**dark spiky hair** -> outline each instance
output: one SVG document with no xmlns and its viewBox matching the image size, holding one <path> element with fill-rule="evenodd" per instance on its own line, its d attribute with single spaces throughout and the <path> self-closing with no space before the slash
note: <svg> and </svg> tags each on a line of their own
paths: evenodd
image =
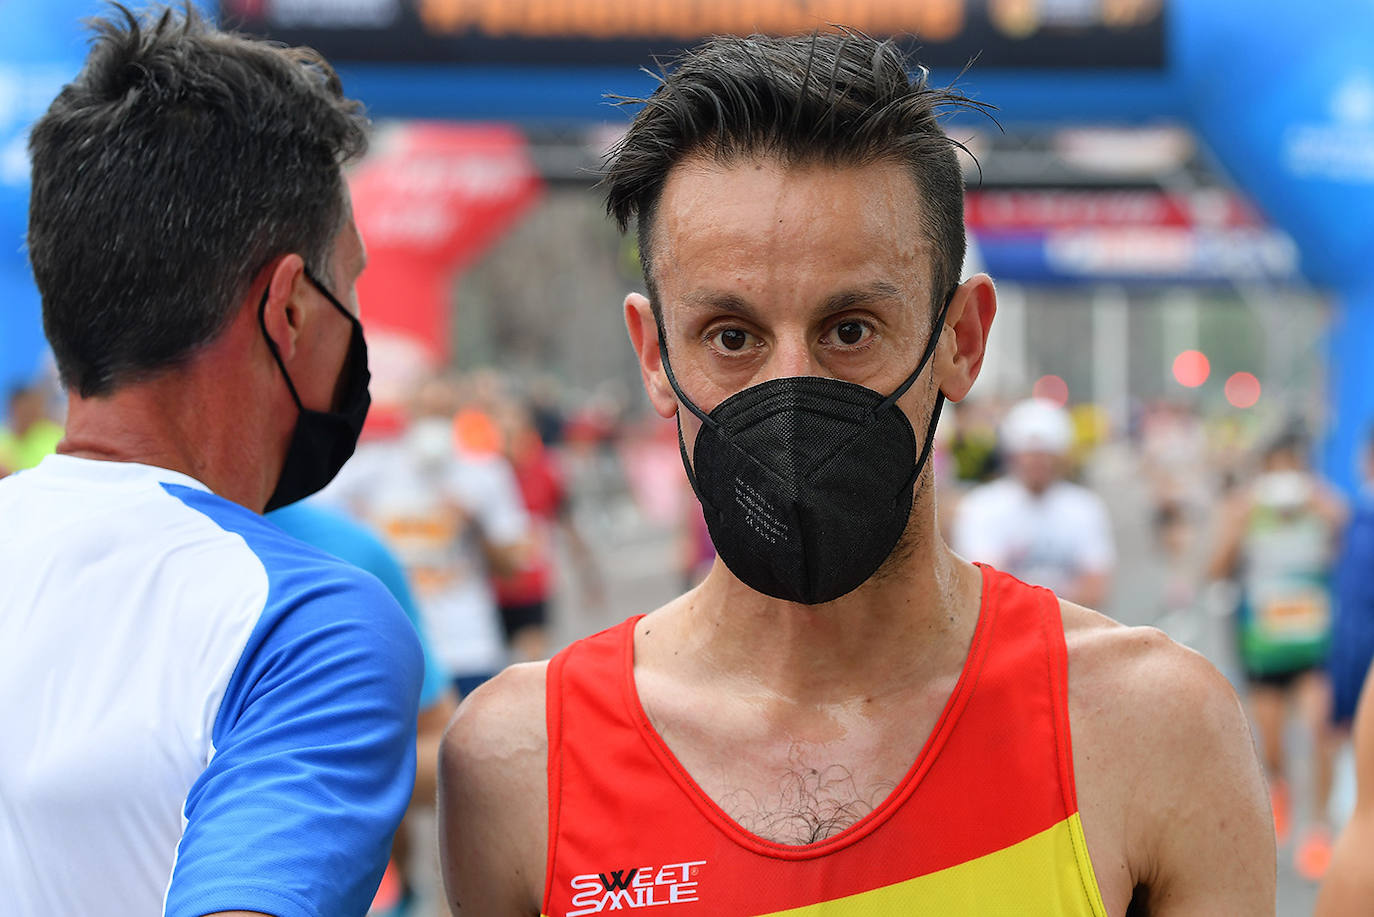
<svg viewBox="0 0 1374 917">
<path fill-rule="evenodd" d="M 295 252 L 321 274 L 347 210 L 340 164 L 363 153 L 368 138 L 360 104 L 345 97 L 336 73 L 316 52 L 254 40 L 214 28 L 187 3 L 182 9 L 154 6 L 139 14 L 113 3 L 106 18 L 92 19 L 93 45 L 81 73 L 63 89 L 31 131 L 32 186 L 28 238 L 30 260 L 42 295 L 44 326 L 65 384 L 85 396 L 98 396 L 182 362 L 226 327 L 254 275 L 274 258 Z"/>
<path fill-rule="evenodd" d="M 751 157 L 772 157 L 787 165 L 822 164 L 853 167 L 888 160 L 908 167 L 922 204 L 921 222 L 932 252 L 931 309 L 938 310 L 946 293 L 957 282 L 965 252 L 962 176 L 953 141 L 939 127 L 938 114 L 951 107 L 985 111 L 989 108 L 952 90 L 929 87 L 924 67 L 909 75 L 907 57 L 895 40 L 880 41 L 848 28 L 799 36 L 714 37 L 684 54 L 659 74 L 660 84 L 647 99 L 615 97 L 618 104 L 643 105 L 626 134 L 608 155 L 603 177 L 608 211 L 624 233 L 636 221 L 641 261 L 654 310 L 660 309 L 652 271 L 652 235 L 656 209 L 671 169 L 686 158 L 707 154 L 723 164 Z"/>
</svg>

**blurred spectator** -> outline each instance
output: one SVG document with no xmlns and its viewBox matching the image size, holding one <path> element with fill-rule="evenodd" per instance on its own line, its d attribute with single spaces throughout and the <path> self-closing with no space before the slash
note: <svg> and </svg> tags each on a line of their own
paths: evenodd
<svg viewBox="0 0 1374 917">
<path fill-rule="evenodd" d="M 1146 485 L 1154 545 L 1163 564 L 1159 585 L 1156 623 L 1177 639 L 1198 635 L 1199 622 L 1195 615 L 1207 551 L 1199 549 L 1211 535 L 1204 532 L 1200 522 L 1208 518 L 1215 501 L 1216 473 L 1210 460 L 1207 433 L 1200 417 L 1189 405 L 1179 402 L 1161 401 L 1143 410 L 1139 426 L 1141 483 Z"/>
<path fill-rule="evenodd" d="M 44 392 L 41 387 L 21 385 L 13 389 L 8 400 L 8 423 L 0 427 L 0 475 L 34 467 L 46 456 L 54 453 L 63 435 L 63 427 L 47 416 Z"/>
<path fill-rule="evenodd" d="M 547 658 L 549 648 L 547 621 L 555 584 L 554 531 L 561 532 L 569 549 L 586 605 L 599 606 L 605 601 L 600 574 L 593 556 L 574 519 L 563 476 L 551 451 L 545 448 L 530 406 L 508 397 L 495 407 L 497 438 L 512 469 L 530 520 L 529 549 L 518 568 L 492 577 L 504 632 L 516 662 Z"/>
<path fill-rule="evenodd" d="M 1335 614 L 1332 645 L 1327 665 L 1333 694 L 1332 722 L 1339 729 L 1347 732 L 1353 719 L 1357 702 L 1371 664 L 1374 660 L 1374 430 L 1370 431 L 1363 458 L 1363 487 L 1355 503 L 1353 515 L 1345 533 L 1335 579 Z"/>
<path fill-rule="evenodd" d="M 953 548 L 968 559 L 988 563 L 1029 583 L 1048 587 L 1069 601 L 1098 608 L 1106 598 L 1115 557 L 1111 528 L 1104 504 L 1092 491 L 1064 479 L 1067 457 L 1072 444 L 1072 431 L 1067 412 L 1049 400 L 1033 399 L 1016 404 L 1008 413 L 1000 429 L 1000 447 L 1007 460 L 1009 475 L 973 489 L 958 504 L 953 526 Z"/>
<path fill-rule="evenodd" d="M 1161 402 L 1151 406 L 1142 416 L 1140 433 L 1142 468 L 1158 511 L 1176 512 L 1185 517 L 1210 501 L 1212 487 L 1206 431 L 1198 415 L 1185 404 L 1172 402 Z"/>
<path fill-rule="evenodd" d="M 436 797 L 438 752 L 444 730 L 457 705 L 446 673 L 434 655 L 401 564 L 381 540 L 362 524 L 311 499 L 275 510 L 265 517 L 293 537 L 371 573 L 386 586 L 414 625 L 425 658 L 417 728 L 417 758 L 415 784 L 410 806 L 394 839 L 388 879 L 384 879 L 373 910 L 380 910 L 382 898 L 394 898 L 390 910 L 402 915 L 415 896 L 408 838 L 416 809 L 433 809 Z"/>
<path fill-rule="evenodd" d="M 561 388 L 557 380 L 550 376 L 539 376 L 528 381 L 528 403 L 542 442 L 547 447 L 554 447 L 562 442 L 564 431 L 564 418 L 559 402 L 558 394 Z"/>
<path fill-rule="evenodd" d="M 946 446 L 953 460 L 955 476 L 961 482 L 984 483 L 992 481 L 999 473 L 996 426 L 985 398 L 981 401 L 969 400 L 953 403 L 954 434 Z"/>
<path fill-rule="evenodd" d="M 1306 465 L 1307 440 L 1298 432 L 1289 430 L 1276 437 L 1264 451 L 1261 473 L 1246 487 L 1239 487 L 1223 507 L 1219 540 L 1209 569 L 1214 579 L 1236 579 L 1240 587 L 1237 621 L 1240 660 L 1248 682 L 1250 703 L 1270 784 L 1276 832 L 1282 845 L 1289 834 L 1292 816 L 1284 741 L 1284 727 L 1290 702 L 1296 702 L 1313 758 L 1308 823 L 1294 857 L 1299 873 L 1310 880 L 1320 878 L 1330 860 L 1331 844 L 1327 807 L 1332 778 L 1333 740 L 1328 724 L 1331 700 L 1329 680 L 1323 668 L 1331 636 L 1331 573 L 1335 543 L 1344 521 L 1344 507 L 1334 494 Z"/>
<path fill-rule="evenodd" d="M 507 660 L 496 603 L 489 584 L 490 575 L 515 570 L 524 562 L 528 521 L 512 470 L 500 454 L 477 455 L 457 449 L 455 422 L 458 405 L 453 387 L 445 380 L 432 380 L 423 386 L 414 405 L 414 419 L 401 437 L 364 443 L 324 496 L 374 526 L 398 555 L 408 574 L 435 650 L 461 697 L 501 669 Z"/>
</svg>

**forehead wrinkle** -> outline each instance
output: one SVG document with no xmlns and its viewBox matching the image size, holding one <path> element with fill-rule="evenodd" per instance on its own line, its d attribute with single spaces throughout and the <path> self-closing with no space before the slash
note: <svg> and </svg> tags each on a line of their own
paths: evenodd
<svg viewBox="0 0 1374 917">
<path fill-rule="evenodd" d="M 767 158 L 723 164 L 693 158 L 676 166 L 666 183 L 653 230 L 653 271 L 658 291 L 685 305 L 683 294 L 668 289 L 686 283 L 708 292 L 730 290 L 758 309 L 779 296 L 806 295 L 805 302 L 792 301 L 813 316 L 825 306 L 834 311 L 864 301 L 892 300 L 909 305 L 921 298 L 926 286 L 928 244 L 909 205 L 916 190 L 907 171 L 887 163 L 838 168 L 820 165 L 790 166 Z M 743 313 L 738 304 L 698 296 L 698 301 Z M 853 231 L 835 234 L 835 225 L 850 224 Z"/>
</svg>

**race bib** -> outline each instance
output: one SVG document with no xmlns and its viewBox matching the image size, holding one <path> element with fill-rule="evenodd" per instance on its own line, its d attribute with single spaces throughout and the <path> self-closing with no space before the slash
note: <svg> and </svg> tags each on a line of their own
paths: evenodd
<svg viewBox="0 0 1374 917">
<path fill-rule="evenodd" d="M 1330 598 L 1325 590 L 1315 588 L 1306 590 L 1269 595 L 1257 604 L 1257 624 L 1266 637 L 1276 641 L 1317 639 L 1326 633 L 1330 622 Z"/>
</svg>

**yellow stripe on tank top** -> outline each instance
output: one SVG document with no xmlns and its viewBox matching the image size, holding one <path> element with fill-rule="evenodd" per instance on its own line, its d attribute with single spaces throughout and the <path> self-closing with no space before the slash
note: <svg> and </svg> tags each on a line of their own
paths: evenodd
<svg viewBox="0 0 1374 917">
<path fill-rule="evenodd" d="M 938 914 L 942 917 L 1002 915 L 1034 917 L 1108 917 L 1091 865 L 1078 813 L 1014 845 L 940 871 L 862 893 L 757 917 L 908 917 L 913 914 Z"/>
<path fill-rule="evenodd" d="M 797 908 L 755 915 L 759 917 L 909 917 L 914 914 L 958 917 L 1108 917 L 1090 861 L 1079 815 L 1075 814 L 1048 829 L 999 851 L 923 876 L 865 892 Z M 672 917 L 670 908 L 663 917 Z"/>
</svg>

